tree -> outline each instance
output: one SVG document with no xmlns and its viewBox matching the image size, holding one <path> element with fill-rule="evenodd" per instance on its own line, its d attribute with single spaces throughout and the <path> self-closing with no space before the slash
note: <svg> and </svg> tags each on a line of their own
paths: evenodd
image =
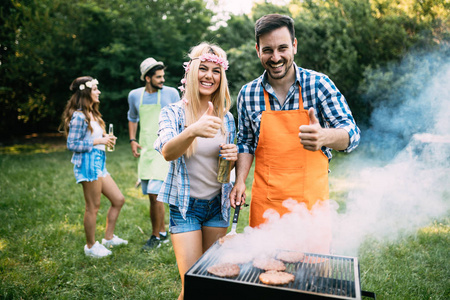
<svg viewBox="0 0 450 300">
<path fill-rule="evenodd" d="M 143 85 L 139 80 L 139 63 L 149 55 L 166 63 L 166 84 L 173 85 L 180 80 L 183 71 L 182 64 L 185 55 L 189 48 L 204 40 L 206 29 L 210 26 L 212 12 L 206 9 L 204 1 L 198 0 L 135 1 L 119 0 L 107 1 L 103 0 L 91 1 L 36 0 L 20 1 L 11 1 L 0 10 L 3 24 L 1 31 L 2 41 L 2 54 L 0 68 L 1 75 L 0 87 L 1 97 L 0 101 L 3 107 L 0 134 L 4 136 L 34 131 L 56 130 L 62 110 L 70 95 L 68 88 L 73 78 L 84 75 L 90 75 L 99 79 L 102 92 L 102 103 L 101 110 L 106 121 L 117 123 L 117 133 L 126 127 L 127 95 L 130 89 Z"/>
<path fill-rule="evenodd" d="M 254 32 L 254 21 L 245 15 L 235 16 L 233 14 L 227 22 L 227 26 L 224 26 L 210 33 L 209 40 L 217 44 L 226 50 L 231 68 L 227 72 L 227 78 L 229 82 L 230 91 L 234 99 L 237 95 L 242 85 L 253 78 L 260 75 L 263 70 L 256 54 Z"/>
<path fill-rule="evenodd" d="M 399 60 L 412 49 L 424 49 L 428 51 L 441 42 L 448 42 L 448 21 L 448 12 L 439 8 L 443 6 L 442 1 L 438 0 L 431 6 L 435 9 L 425 10 L 411 7 L 408 0 L 401 1 L 391 0 L 309 0 L 305 1 L 292 1 L 290 8 L 295 14 L 297 38 L 299 42 L 299 53 L 295 61 L 301 66 L 319 71 L 329 75 L 346 97 L 360 123 L 367 124 L 372 110 L 361 100 L 363 96 L 359 88 L 367 68 L 375 69 L 379 67 L 383 67 L 386 63 Z M 434 23 L 426 21 L 433 19 Z"/>
<path fill-rule="evenodd" d="M 83 0 L 75 1 L 53 0 L 4 0 L 0 9 L 0 102 L 1 107 L 0 134 L 2 136 L 49 130 L 56 131 L 62 110 L 70 95 L 68 88 L 74 77 L 88 75 L 98 78 L 102 92 L 101 107 L 105 120 L 116 124 L 117 132 L 126 131 L 127 94 L 132 89 L 143 85 L 139 78 L 139 63 L 149 56 L 166 63 L 166 85 L 176 86 L 183 75 L 182 65 L 190 48 L 203 41 L 211 41 L 220 45 L 228 54 L 230 68 L 227 73 L 234 100 L 242 85 L 262 74 L 263 70 L 255 52 L 254 23 L 259 17 L 268 13 L 288 14 L 294 18 L 299 51 L 295 58 L 297 65 L 328 74 L 346 97 L 359 124 L 369 122 L 372 108 L 368 103 L 382 101 L 376 93 L 365 94 L 367 89 L 360 87 L 374 70 L 381 69 L 390 63 L 398 61 L 410 51 L 430 51 L 449 42 L 450 4 L 444 0 L 292 0 L 288 5 L 278 6 L 267 0 L 256 2 L 249 16 L 231 16 L 226 25 L 215 30 L 211 26 L 213 14 L 202 0 Z"/>
</svg>

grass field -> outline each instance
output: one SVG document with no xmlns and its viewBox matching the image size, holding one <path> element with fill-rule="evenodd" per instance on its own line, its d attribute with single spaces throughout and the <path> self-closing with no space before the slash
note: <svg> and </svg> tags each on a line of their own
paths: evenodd
<svg viewBox="0 0 450 300">
<path fill-rule="evenodd" d="M 85 257 L 83 249 L 85 242 L 83 223 L 84 203 L 81 185 L 75 184 L 70 159 L 72 154 L 64 148 L 64 144 L 25 144 L 0 148 L 0 299 L 176 299 L 180 290 L 180 281 L 173 250 L 170 243 L 153 252 L 142 252 L 141 247 L 151 232 L 148 214 L 149 202 L 135 186 L 137 162 L 132 156 L 128 144 L 122 139 L 113 153 L 108 153 L 107 166 L 126 198 L 116 229 L 116 234 L 130 241 L 128 245 L 113 249 L 113 256 L 98 260 Z M 450 299 L 450 218 L 433 221 L 413 235 L 406 236 L 399 242 L 392 243 L 375 241 L 367 241 L 360 249 L 360 262 L 362 289 L 377 293 L 377 299 Z M 105 227 L 105 220 L 109 202 L 103 197 L 97 221 L 97 240 L 101 240 Z M 238 232 L 248 223 L 248 207 L 240 214 Z M 334 197 L 345 205 L 345 192 L 340 191 Z M 166 223 L 169 214 L 166 210 Z M 339 163 L 339 156 L 334 163 Z"/>
</svg>

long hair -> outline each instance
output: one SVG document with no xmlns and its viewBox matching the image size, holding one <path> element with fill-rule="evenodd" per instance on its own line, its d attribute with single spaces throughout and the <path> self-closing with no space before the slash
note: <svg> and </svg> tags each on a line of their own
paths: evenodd
<svg viewBox="0 0 450 300">
<path fill-rule="evenodd" d="M 210 53 L 226 60 L 227 58 L 225 51 L 218 46 L 217 45 L 204 42 L 194 47 L 193 47 L 188 55 L 190 59 L 189 70 L 186 74 L 186 85 L 183 97 L 187 99 L 187 104 L 185 105 L 186 121 L 186 127 L 194 123 L 201 117 L 200 112 L 200 106 L 199 83 L 198 77 L 199 67 L 201 63 L 200 59 L 195 59 L 204 54 Z M 221 81 L 219 87 L 211 96 L 211 101 L 214 107 L 214 115 L 223 120 L 231 106 L 231 99 L 228 87 L 228 83 L 224 68 L 221 65 Z M 195 151 L 196 145 L 196 141 L 195 139 L 186 152 L 187 157 L 191 156 Z M 225 126 L 222 121 L 221 133 L 225 133 Z"/>
<path fill-rule="evenodd" d="M 88 129 L 92 132 L 93 130 L 91 124 L 91 113 L 95 121 L 97 121 L 103 130 L 105 130 L 105 124 L 99 111 L 99 103 L 94 103 L 91 94 L 91 88 L 86 86 L 86 82 L 93 80 L 93 78 L 89 76 L 83 76 L 75 79 L 70 85 L 70 89 L 73 93 L 67 103 L 62 116 L 62 121 L 61 126 L 67 138 L 69 127 L 72 116 L 75 111 L 81 111 L 85 115 L 88 126 Z M 80 85 L 84 84 L 85 88 L 82 90 L 80 90 Z"/>
</svg>

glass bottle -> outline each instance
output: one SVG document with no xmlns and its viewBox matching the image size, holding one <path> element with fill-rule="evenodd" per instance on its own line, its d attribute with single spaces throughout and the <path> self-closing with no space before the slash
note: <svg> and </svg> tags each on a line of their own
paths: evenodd
<svg viewBox="0 0 450 300">
<path fill-rule="evenodd" d="M 227 160 L 222 157 L 219 156 L 218 165 L 218 171 L 217 178 L 218 182 L 223 183 L 229 183 L 230 181 L 231 166 L 232 167 L 231 161 Z M 231 134 L 230 132 L 226 132 L 225 137 L 226 135 L 226 139 L 225 144 L 230 144 L 234 141 L 231 141 Z"/>
<path fill-rule="evenodd" d="M 109 130 L 108 133 L 111 137 L 112 136 L 114 135 L 113 130 L 113 125 L 112 122 L 109 126 Z M 115 150 L 115 146 L 114 145 L 112 146 L 107 146 L 107 151 L 111 152 Z"/>
</svg>

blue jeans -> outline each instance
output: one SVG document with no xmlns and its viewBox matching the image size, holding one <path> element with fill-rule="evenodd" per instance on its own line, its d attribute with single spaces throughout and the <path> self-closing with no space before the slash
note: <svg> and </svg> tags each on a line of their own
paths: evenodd
<svg viewBox="0 0 450 300">
<path fill-rule="evenodd" d="M 221 193 L 209 200 L 206 200 L 194 198 L 190 198 L 189 203 L 189 207 L 186 215 L 186 219 L 183 218 L 177 206 L 173 205 L 169 205 L 170 211 L 170 218 L 169 231 L 173 234 L 199 230 L 204 226 L 209 227 L 218 227 L 227 228 L 229 225 L 229 220 L 224 220 L 221 211 Z"/>
</svg>

